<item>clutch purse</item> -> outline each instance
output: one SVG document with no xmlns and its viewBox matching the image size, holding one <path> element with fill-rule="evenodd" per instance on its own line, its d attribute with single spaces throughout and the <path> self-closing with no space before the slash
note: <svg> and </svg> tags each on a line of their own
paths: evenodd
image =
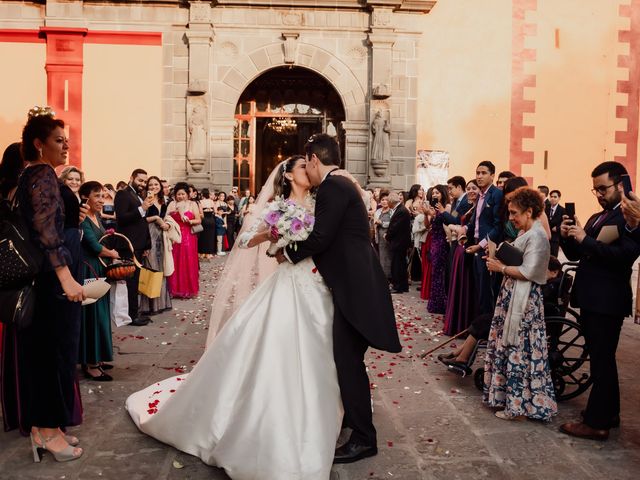
<svg viewBox="0 0 640 480">
<path fill-rule="evenodd" d="M 191 227 L 191 232 L 192 234 L 196 234 L 202 232 L 204 229 L 202 225 L 200 224 L 196 224 Z"/>
<path fill-rule="evenodd" d="M 495 253 L 495 257 L 502 262 L 505 266 L 518 266 L 522 265 L 523 261 L 523 252 L 519 249 L 511 244 L 507 242 L 501 242 L 497 248 Z"/>
</svg>

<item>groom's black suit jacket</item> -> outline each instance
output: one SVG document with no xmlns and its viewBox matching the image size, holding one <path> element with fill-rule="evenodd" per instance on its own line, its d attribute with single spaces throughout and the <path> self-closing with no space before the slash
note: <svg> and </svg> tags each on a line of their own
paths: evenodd
<svg viewBox="0 0 640 480">
<path fill-rule="evenodd" d="M 311 255 L 321 275 L 332 292 L 335 306 L 349 323 L 367 340 L 370 346 L 390 352 L 400 352 L 402 348 L 399 341 L 391 297 L 386 279 L 370 240 L 367 212 L 360 194 L 350 180 L 344 177 L 330 174 L 320 185 L 317 192 L 315 212 L 316 218 L 314 229 L 306 241 L 298 243 L 296 249 L 292 246 L 287 247 L 287 255 L 294 264 Z"/>
</svg>

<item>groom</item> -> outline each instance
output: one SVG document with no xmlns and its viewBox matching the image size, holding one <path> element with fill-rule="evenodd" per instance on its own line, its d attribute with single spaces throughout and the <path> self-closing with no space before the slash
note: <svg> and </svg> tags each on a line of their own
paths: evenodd
<svg viewBox="0 0 640 480">
<path fill-rule="evenodd" d="M 317 186 L 314 229 L 306 241 L 298 243 L 296 247 L 288 246 L 284 254 L 293 264 L 311 256 L 324 280 L 332 292 L 335 310 L 333 329 L 334 356 L 345 414 L 343 425 L 354 430 L 348 442 L 336 450 L 334 463 L 349 463 L 377 454 L 376 430 L 373 424 L 369 381 L 364 362 L 364 356 L 368 347 L 395 353 L 402 351 L 396 328 L 395 316 L 387 281 L 370 241 L 367 211 L 357 186 L 347 177 L 331 174 L 340 167 L 340 149 L 334 138 L 324 134 L 316 134 L 310 138 L 305 146 L 307 174 L 312 185 Z"/>
</svg>

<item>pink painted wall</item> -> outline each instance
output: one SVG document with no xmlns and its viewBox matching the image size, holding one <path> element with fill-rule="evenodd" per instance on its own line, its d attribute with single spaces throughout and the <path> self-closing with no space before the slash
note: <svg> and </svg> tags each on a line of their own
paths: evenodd
<svg viewBox="0 0 640 480">
<path fill-rule="evenodd" d="M 640 0 L 483 0 L 481 9 L 476 0 L 440 0 L 431 13 L 424 18 L 418 132 L 418 148 L 448 150 L 451 154 L 451 173 L 471 177 L 478 161 L 491 159 L 499 170 L 511 168 L 532 179 L 534 185 L 545 184 L 563 191 L 563 201 L 577 201 L 578 215 L 583 219 L 599 208 L 591 192 L 590 171 L 600 162 L 614 159 L 626 162 L 629 169 L 637 175 L 638 97 L 618 92 L 625 88 L 637 93 L 640 80 L 639 52 L 619 61 L 619 55 L 628 55 L 640 37 L 640 25 L 631 24 L 636 15 L 640 24 Z M 627 43 L 619 41 L 627 38 L 634 41 Z M 548 161 L 545 169 L 545 150 Z"/>
</svg>

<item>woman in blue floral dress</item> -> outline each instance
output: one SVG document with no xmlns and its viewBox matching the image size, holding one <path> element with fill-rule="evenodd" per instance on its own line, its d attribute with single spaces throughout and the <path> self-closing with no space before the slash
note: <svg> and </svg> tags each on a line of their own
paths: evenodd
<svg viewBox="0 0 640 480">
<path fill-rule="evenodd" d="M 483 401 L 491 407 L 505 407 L 496 413 L 496 417 L 508 420 L 527 418 L 549 421 L 557 412 L 554 388 L 549 367 L 542 291 L 541 286 L 546 283 L 546 274 L 550 253 L 548 237 L 538 218 L 545 209 L 538 192 L 525 186 L 515 191 L 508 207 L 511 221 L 521 233 L 512 244 L 524 253 L 521 266 L 508 266 L 494 258 L 487 258 L 487 266 L 490 271 L 503 273 L 504 278 L 496 306 L 489 336 L 485 362 Z"/>
</svg>

